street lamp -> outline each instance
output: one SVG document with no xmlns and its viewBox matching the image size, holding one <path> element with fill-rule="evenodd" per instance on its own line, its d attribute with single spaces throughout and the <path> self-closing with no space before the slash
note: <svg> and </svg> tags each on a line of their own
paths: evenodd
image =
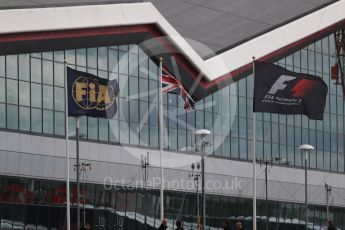
<svg viewBox="0 0 345 230">
<path fill-rule="evenodd" d="M 208 143 L 205 139 L 205 137 L 210 135 L 212 133 L 208 130 L 204 129 L 199 129 L 201 130 L 197 130 L 195 133 L 196 136 L 200 136 L 202 141 L 201 144 L 201 162 L 202 180 L 202 198 L 203 196 L 202 203 L 202 209 L 203 207 L 202 216 L 203 217 L 202 220 L 203 230 L 207 229 L 206 228 L 206 206 L 205 187 L 205 164 L 204 160 L 205 156 L 205 148 Z"/>
<path fill-rule="evenodd" d="M 143 171 L 144 183 L 144 205 L 144 211 L 143 209 L 144 215 L 144 229 L 146 230 L 147 228 L 147 193 L 147 186 L 148 170 L 150 166 L 149 157 L 149 153 L 148 151 L 146 156 L 141 155 L 141 167 Z"/>
<path fill-rule="evenodd" d="M 200 164 L 199 161 L 195 167 L 195 165 L 193 162 L 191 165 L 192 172 L 189 174 L 189 178 L 193 178 L 193 180 L 195 184 L 197 196 L 197 230 L 200 230 L 200 215 L 199 194 L 199 180 L 201 175 L 200 172 Z"/>
<path fill-rule="evenodd" d="M 79 169 L 80 167 L 80 171 L 83 173 L 83 226 L 85 229 L 86 225 L 86 211 L 85 206 L 86 200 L 85 183 L 85 175 L 87 171 L 87 170 L 91 171 L 91 164 L 89 163 L 83 163 L 85 162 L 81 163 Z"/>
<path fill-rule="evenodd" d="M 308 183 L 307 177 L 308 161 L 308 156 L 310 152 L 310 151 L 314 149 L 314 147 L 308 144 L 302 144 L 304 145 L 300 145 L 298 149 L 302 150 L 304 152 L 305 158 L 305 202 L 306 214 L 306 218 L 305 229 L 308 230 L 308 193 L 307 195 L 308 191 L 307 189 Z"/>
<path fill-rule="evenodd" d="M 329 197 L 331 193 L 332 189 L 332 188 L 329 184 L 325 183 L 326 199 L 326 216 L 327 222 L 330 220 L 329 215 Z"/>
<path fill-rule="evenodd" d="M 268 209 L 268 166 L 273 167 L 273 165 L 278 164 L 284 164 L 284 163 L 288 165 L 290 163 L 278 157 L 270 158 L 272 159 L 266 160 L 260 160 L 256 159 L 256 161 L 260 164 L 260 168 L 264 163 L 265 167 L 265 200 L 266 218 L 266 230 L 270 229 L 269 228 L 269 224 Z"/>
<path fill-rule="evenodd" d="M 80 173 L 80 166 L 81 166 L 79 162 L 80 161 L 79 154 L 79 139 L 87 136 L 79 133 L 80 125 L 80 117 L 76 117 L 76 129 L 75 133 L 71 132 L 72 136 L 74 133 L 76 140 L 76 165 L 73 166 L 76 168 L 77 192 L 77 229 L 80 229 L 80 177 L 79 179 Z"/>
</svg>

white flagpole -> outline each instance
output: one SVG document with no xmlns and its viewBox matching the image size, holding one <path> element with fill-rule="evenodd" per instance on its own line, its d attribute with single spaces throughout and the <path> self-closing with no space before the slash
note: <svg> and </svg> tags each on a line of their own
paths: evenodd
<svg viewBox="0 0 345 230">
<path fill-rule="evenodd" d="M 253 112 L 253 160 L 252 158 L 253 162 L 253 230 L 256 230 L 257 228 L 257 220 L 256 215 L 257 217 L 256 203 L 256 181 L 256 114 L 257 113 Z M 253 76 L 255 82 L 255 58 L 253 55 Z M 254 98 L 253 99 L 254 101 Z"/>
<path fill-rule="evenodd" d="M 68 113 L 68 97 L 67 78 L 67 59 L 64 60 L 64 61 L 65 89 L 65 125 L 66 145 L 66 171 L 67 169 L 66 178 L 66 212 L 67 226 L 67 230 L 70 230 L 70 175 L 69 168 L 70 164 L 69 162 L 70 158 L 69 149 L 69 136 Z"/>
<path fill-rule="evenodd" d="M 159 80 L 159 125 L 160 131 L 159 129 L 160 137 L 160 161 L 161 179 L 160 198 L 160 217 L 162 221 L 164 218 L 164 180 L 163 161 L 163 149 L 164 145 L 163 129 L 163 106 L 162 87 L 162 77 L 163 65 L 162 66 L 163 60 L 164 59 L 160 58 Z"/>
</svg>

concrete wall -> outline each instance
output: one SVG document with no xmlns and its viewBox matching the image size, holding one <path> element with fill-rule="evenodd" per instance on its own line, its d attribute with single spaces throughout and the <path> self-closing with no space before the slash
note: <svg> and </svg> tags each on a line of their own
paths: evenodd
<svg viewBox="0 0 345 230">
<path fill-rule="evenodd" d="M 6 175 L 57 180 L 65 180 L 66 174 L 66 161 L 65 140 L 63 139 L 0 131 L 0 175 Z M 159 189 L 160 184 L 159 151 L 148 149 L 87 142 L 81 141 L 80 146 L 80 154 L 81 162 L 92 163 L 92 170 L 87 173 L 87 182 L 101 184 L 105 181 L 107 186 L 113 183 L 117 185 L 140 186 L 143 178 L 143 172 L 140 166 L 141 156 L 149 152 L 151 166 L 149 170 L 148 187 Z M 207 192 L 221 195 L 245 197 L 251 198 L 252 194 L 252 162 L 235 161 L 221 158 L 206 157 L 206 180 L 208 184 Z M 275 166 L 269 169 L 269 198 L 275 200 L 298 202 L 304 203 L 304 170 L 288 167 Z M 182 191 L 195 191 L 195 187 L 189 177 L 191 163 L 200 161 L 200 155 L 165 151 L 164 156 L 164 176 L 167 189 Z M 332 205 L 345 207 L 345 175 L 341 174 L 309 170 L 308 175 L 309 184 L 308 189 L 308 195 L 310 203 L 319 204 L 325 204 L 325 197 L 324 182 L 329 183 L 333 187 L 331 201 Z M 265 193 L 264 184 L 264 168 L 257 165 L 257 171 L 258 179 L 257 184 L 258 198 L 264 198 Z M 75 180 L 74 163 L 75 165 L 75 142 L 70 140 L 70 166 L 71 180 Z"/>
</svg>

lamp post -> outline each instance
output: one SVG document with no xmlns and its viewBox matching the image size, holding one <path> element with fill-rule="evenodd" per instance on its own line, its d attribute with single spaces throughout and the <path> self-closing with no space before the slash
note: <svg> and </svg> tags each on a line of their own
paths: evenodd
<svg viewBox="0 0 345 230">
<path fill-rule="evenodd" d="M 202 214 L 202 224 L 203 228 L 201 229 L 205 230 L 206 228 L 206 206 L 205 187 L 205 160 L 204 162 L 205 154 L 205 148 L 208 143 L 205 139 L 205 137 L 210 135 L 212 133 L 208 130 L 204 129 L 199 129 L 201 130 L 197 130 L 195 133 L 196 136 L 200 136 L 202 141 L 201 144 L 201 162 L 202 180 L 202 209 L 203 207 Z"/>
<path fill-rule="evenodd" d="M 280 164 L 284 163 L 289 164 L 289 162 L 288 161 L 284 162 L 285 161 L 277 157 L 267 160 L 256 160 L 260 165 L 260 167 L 263 163 L 265 167 L 265 199 L 266 223 L 266 230 L 270 229 L 269 228 L 269 224 L 268 209 L 268 166 L 273 167 L 274 164 Z"/>
<path fill-rule="evenodd" d="M 76 171 L 77 190 L 77 229 L 79 230 L 80 228 L 80 165 L 79 160 L 80 162 L 79 151 L 79 141 L 81 137 L 85 137 L 85 135 L 79 133 L 80 125 L 80 117 L 76 117 L 76 129 L 75 133 L 76 143 L 76 163 L 74 166 L 74 167 Z"/>
<path fill-rule="evenodd" d="M 329 215 L 329 197 L 331 193 L 332 188 L 329 184 L 325 183 L 326 199 L 326 218 L 328 222 L 330 220 Z"/>
<path fill-rule="evenodd" d="M 191 166 L 192 171 L 189 175 L 189 178 L 193 178 L 193 180 L 195 184 L 197 196 L 197 230 L 200 230 L 200 215 L 199 194 L 199 180 L 201 175 L 200 172 L 200 163 L 197 163 L 196 167 L 194 163 L 192 163 Z M 193 171 L 197 170 L 196 171 L 196 172 Z"/>
<path fill-rule="evenodd" d="M 83 174 L 83 226 L 85 229 L 86 225 L 86 212 L 85 205 L 86 201 L 85 184 L 85 175 L 87 170 L 90 170 L 91 172 L 91 164 L 89 163 L 83 163 L 85 162 L 81 163 L 79 169 L 80 167 L 80 172 L 84 173 Z"/>
<path fill-rule="evenodd" d="M 300 146 L 299 145 L 299 149 L 303 151 L 305 156 L 305 200 L 306 218 L 305 229 L 308 230 L 308 188 L 307 190 L 308 182 L 307 178 L 308 160 L 308 156 L 310 152 L 310 151 L 314 149 L 314 147 L 308 144 L 304 144 Z"/>
<path fill-rule="evenodd" d="M 146 213 L 147 207 L 147 186 L 148 170 L 149 166 L 150 168 L 149 157 L 149 153 L 148 151 L 146 156 L 141 155 L 141 166 L 143 171 L 144 187 L 144 211 L 143 209 L 144 215 L 144 229 L 146 230 L 147 228 L 147 211 Z"/>
</svg>

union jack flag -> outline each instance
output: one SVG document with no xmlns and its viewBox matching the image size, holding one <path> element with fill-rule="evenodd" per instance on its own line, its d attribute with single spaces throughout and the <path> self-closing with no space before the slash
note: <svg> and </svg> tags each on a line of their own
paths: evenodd
<svg viewBox="0 0 345 230">
<path fill-rule="evenodd" d="M 188 110 L 190 109 L 194 109 L 195 103 L 195 102 L 188 93 L 180 82 L 165 69 L 163 67 L 162 74 L 162 90 L 163 92 L 170 93 L 179 94 L 182 98 L 184 102 L 184 109 Z"/>
</svg>

